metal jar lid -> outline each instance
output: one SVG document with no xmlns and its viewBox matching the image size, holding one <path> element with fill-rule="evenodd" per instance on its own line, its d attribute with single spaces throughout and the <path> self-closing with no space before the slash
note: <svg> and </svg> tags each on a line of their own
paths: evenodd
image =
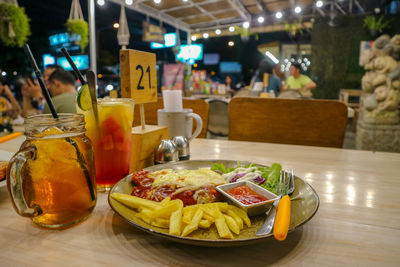
<svg viewBox="0 0 400 267">
<path fill-rule="evenodd" d="M 177 147 L 173 141 L 168 139 L 162 139 L 156 151 L 155 152 L 155 163 L 158 164 L 169 162 L 175 162 L 179 160 L 179 153 Z"/>
<path fill-rule="evenodd" d="M 189 160 L 190 156 L 190 153 L 189 142 L 187 138 L 183 136 L 177 136 L 173 138 L 173 141 L 176 145 L 178 150 L 179 156 L 179 160 Z"/>
</svg>

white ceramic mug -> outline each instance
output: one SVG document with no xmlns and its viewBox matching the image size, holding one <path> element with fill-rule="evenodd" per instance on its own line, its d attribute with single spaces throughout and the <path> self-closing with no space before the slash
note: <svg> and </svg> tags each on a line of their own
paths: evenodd
<svg viewBox="0 0 400 267">
<path fill-rule="evenodd" d="M 196 138 L 200 133 L 202 129 L 203 123 L 201 117 L 197 114 L 193 113 L 193 109 L 184 109 L 180 112 L 168 112 L 163 109 L 158 109 L 158 126 L 167 126 L 169 132 L 170 138 L 177 136 L 185 136 L 189 141 L 194 138 Z M 192 132 L 193 120 L 194 118 L 196 121 L 196 128 L 193 134 Z"/>
</svg>

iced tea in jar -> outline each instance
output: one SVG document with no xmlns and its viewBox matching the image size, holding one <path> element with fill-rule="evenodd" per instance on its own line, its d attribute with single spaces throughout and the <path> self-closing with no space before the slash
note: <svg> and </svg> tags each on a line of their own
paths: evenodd
<svg viewBox="0 0 400 267">
<path fill-rule="evenodd" d="M 94 208 L 96 203 L 96 191 L 94 157 L 92 143 L 85 134 L 85 123 L 83 114 L 59 114 L 59 118 L 55 119 L 49 114 L 29 116 L 25 121 L 25 132 L 26 140 L 11 160 L 7 172 L 7 186 L 15 209 L 19 215 L 31 218 L 34 223 L 40 226 L 50 228 L 58 228 L 68 226 L 79 222 L 87 218 Z"/>
</svg>

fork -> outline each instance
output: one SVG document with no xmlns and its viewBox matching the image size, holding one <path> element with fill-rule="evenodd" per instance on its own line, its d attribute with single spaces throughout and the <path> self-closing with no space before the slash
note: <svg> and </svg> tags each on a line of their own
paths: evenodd
<svg viewBox="0 0 400 267">
<path fill-rule="evenodd" d="M 274 235 L 276 239 L 280 240 L 284 240 L 287 234 L 290 221 L 290 200 L 288 194 L 293 193 L 294 189 L 294 178 L 293 169 L 291 168 L 280 172 L 280 180 L 278 188 L 278 193 L 280 196 L 273 204 L 271 208 L 268 212 L 268 217 L 264 223 L 256 233 L 257 236 L 269 234 L 274 228 Z M 278 218 L 278 223 L 275 222 L 275 218 Z M 283 198 L 281 205 L 279 204 Z M 277 214 L 277 210 L 279 211 Z M 282 222 L 284 223 L 282 226 Z"/>
</svg>

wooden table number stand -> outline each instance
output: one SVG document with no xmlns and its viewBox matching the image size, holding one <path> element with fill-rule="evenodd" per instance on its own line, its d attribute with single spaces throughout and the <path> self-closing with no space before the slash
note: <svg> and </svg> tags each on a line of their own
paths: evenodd
<svg viewBox="0 0 400 267">
<path fill-rule="evenodd" d="M 125 98 L 131 98 L 135 100 L 135 105 L 139 105 L 140 109 L 141 126 L 132 127 L 132 142 L 131 153 L 130 172 L 145 168 L 154 164 L 154 154 L 155 150 L 162 139 L 169 138 L 168 132 L 168 128 L 164 127 L 145 124 L 144 103 L 157 102 L 157 87 L 156 64 L 156 55 L 152 53 L 128 49 L 124 49 L 120 51 L 121 92 L 121 96 Z"/>
</svg>

